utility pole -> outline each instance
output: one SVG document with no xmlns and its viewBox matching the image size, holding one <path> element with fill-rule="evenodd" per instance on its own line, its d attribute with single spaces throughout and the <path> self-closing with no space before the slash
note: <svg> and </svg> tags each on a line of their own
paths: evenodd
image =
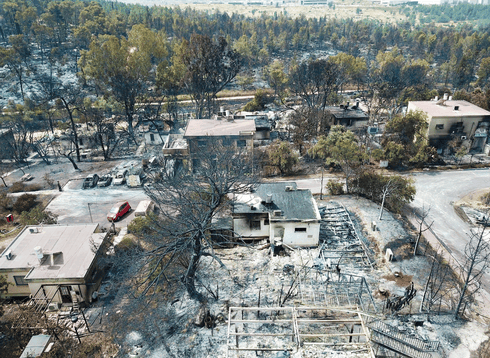
<svg viewBox="0 0 490 358">
<path fill-rule="evenodd" d="M 88 208 L 91 220 L 91 223 L 93 223 L 92 213 L 91 212 L 90 205 L 94 203 L 87 203 Z"/>
<path fill-rule="evenodd" d="M 320 200 L 323 200 L 323 188 L 324 172 L 324 167 L 322 163 L 322 170 L 321 181 L 320 196 Z"/>
</svg>

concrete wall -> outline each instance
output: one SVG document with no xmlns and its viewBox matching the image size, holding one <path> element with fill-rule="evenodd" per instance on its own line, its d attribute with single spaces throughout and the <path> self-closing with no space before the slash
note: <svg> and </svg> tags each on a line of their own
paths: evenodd
<svg viewBox="0 0 490 358">
<path fill-rule="evenodd" d="M 291 246 L 311 247 L 318 246 L 319 240 L 320 222 L 314 222 L 306 223 L 304 222 L 271 222 L 271 231 L 276 239 L 278 235 L 282 235 L 282 242 Z M 306 231 L 295 231 L 298 229 L 306 229 Z"/>
<path fill-rule="evenodd" d="M 468 138 L 468 139 L 473 136 L 478 125 L 484 119 L 483 116 L 475 117 L 466 117 L 462 116 L 460 117 L 433 117 L 429 119 L 428 135 L 430 139 L 436 139 L 446 137 L 451 135 L 450 130 L 451 126 L 459 122 L 463 122 L 463 131 Z M 437 129 L 436 126 L 441 124 L 444 125 L 443 129 Z"/>
<path fill-rule="evenodd" d="M 257 229 L 252 230 L 250 227 L 250 219 L 246 217 L 241 217 L 239 218 L 233 218 L 233 224 L 234 230 L 236 234 L 244 238 L 251 238 L 262 239 L 270 237 L 270 225 L 265 225 L 264 222 L 268 218 L 258 217 L 253 220 L 260 220 L 260 224 L 261 230 L 255 230 Z"/>
<path fill-rule="evenodd" d="M 30 269 L 25 270 L 13 271 L 0 271 L 0 275 L 7 276 L 7 280 L 10 284 L 8 287 L 8 292 L 3 296 L 8 297 L 24 297 L 29 296 L 31 292 L 28 285 L 17 285 L 15 281 L 14 276 L 18 276 L 25 277 L 29 273 Z"/>
</svg>

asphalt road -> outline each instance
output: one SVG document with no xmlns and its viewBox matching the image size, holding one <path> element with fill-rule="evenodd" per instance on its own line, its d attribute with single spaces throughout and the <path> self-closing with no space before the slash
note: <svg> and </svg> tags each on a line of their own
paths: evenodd
<svg viewBox="0 0 490 358">
<path fill-rule="evenodd" d="M 114 204 L 121 201 L 128 201 L 133 210 L 116 223 L 116 227 L 126 226 L 134 217 L 134 212 L 139 202 L 148 198 L 142 188 L 129 188 L 125 185 L 119 186 L 111 186 L 104 188 L 99 188 L 81 189 L 82 184 L 82 180 L 72 180 L 63 188 L 63 192 L 53 200 L 46 208 L 58 216 L 58 223 L 88 223 L 93 222 L 105 227 L 111 226 L 107 219 L 107 214 Z"/>
<path fill-rule="evenodd" d="M 430 209 L 427 220 L 428 224 L 433 221 L 432 230 L 436 237 L 443 242 L 456 262 L 462 262 L 465 247 L 469 240 L 470 230 L 473 226 L 462 220 L 456 213 L 452 204 L 467 195 L 475 191 L 486 188 L 490 188 L 490 168 L 448 171 L 430 171 L 412 174 L 417 191 L 414 201 L 410 204 L 411 209 L 425 210 Z M 297 179 L 298 188 L 307 188 L 316 194 L 320 193 L 321 178 Z M 486 301 L 490 303 L 490 273 L 486 273 L 482 280 L 484 290 L 483 294 Z M 329 178 L 324 178 L 325 185 Z"/>
<path fill-rule="evenodd" d="M 450 251 L 452 257 L 459 263 L 463 262 L 465 245 L 471 240 L 469 236 L 470 230 L 473 226 L 462 220 L 456 213 L 452 204 L 472 192 L 486 188 L 490 188 L 490 170 L 486 168 L 480 169 L 449 171 L 425 172 L 413 175 L 417 192 L 415 198 L 410 207 L 426 210 L 430 208 L 427 222 L 433 222 L 432 230 L 439 240 L 442 240 L 446 246 Z M 482 279 L 483 297 L 486 302 L 490 302 L 490 273 L 487 272 Z"/>
</svg>

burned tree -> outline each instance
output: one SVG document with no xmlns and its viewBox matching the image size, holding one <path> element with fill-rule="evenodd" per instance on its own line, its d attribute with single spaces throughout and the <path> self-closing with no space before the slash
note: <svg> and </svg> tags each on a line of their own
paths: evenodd
<svg viewBox="0 0 490 358">
<path fill-rule="evenodd" d="M 443 300 L 449 293 L 449 292 L 453 287 L 452 270 L 448 263 L 444 259 L 441 252 L 434 253 L 434 256 L 429 256 L 432 260 L 431 268 L 425 287 L 422 302 L 421 311 L 427 312 L 430 321 L 430 314 L 433 310 L 433 307 L 439 303 L 439 310 L 441 310 Z"/>
<path fill-rule="evenodd" d="M 154 293 L 160 283 L 170 284 L 182 282 L 191 298 L 201 301 L 205 299 L 196 287 L 200 262 L 203 256 L 211 257 L 224 267 L 223 262 L 214 254 L 214 248 L 232 239 L 221 235 L 217 235 L 212 232 L 212 219 L 229 208 L 229 195 L 250 190 L 255 182 L 252 174 L 251 159 L 246 153 L 238 153 L 218 145 L 208 145 L 206 153 L 201 153 L 199 159 L 192 160 L 192 171 L 185 168 L 171 174 L 162 172 L 152 185 L 147 187 L 147 193 L 155 202 L 159 210 L 159 216 L 150 220 L 149 225 L 152 229 L 143 236 L 145 250 L 140 255 L 143 265 L 139 272 L 140 294 Z"/>
<path fill-rule="evenodd" d="M 415 214 L 414 216 L 417 223 L 417 237 L 414 249 L 414 256 L 416 256 L 418 247 L 423 233 L 428 230 L 432 227 L 433 221 L 430 224 L 426 223 L 427 218 L 430 212 L 430 206 L 429 209 L 425 210 L 426 209 L 422 208 L 422 213 L 419 215 Z M 425 224 L 425 229 L 424 227 Z"/>
<path fill-rule="evenodd" d="M 481 286 L 481 280 L 483 275 L 489 266 L 490 252 L 490 244 L 486 235 L 487 219 L 479 230 L 470 232 L 470 240 L 465 247 L 464 258 L 461 266 L 460 267 L 460 277 L 463 282 L 460 290 L 459 297 L 455 312 L 456 319 L 463 314 L 466 307 L 469 304 L 473 301 L 475 295 Z"/>
</svg>

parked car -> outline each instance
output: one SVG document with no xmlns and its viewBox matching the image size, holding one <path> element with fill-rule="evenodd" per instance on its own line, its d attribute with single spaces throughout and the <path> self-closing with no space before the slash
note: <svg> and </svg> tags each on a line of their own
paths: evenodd
<svg viewBox="0 0 490 358">
<path fill-rule="evenodd" d="M 129 170 L 125 169 L 118 172 L 117 173 L 114 179 L 113 184 L 116 185 L 121 185 L 125 183 L 126 182 L 126 178 L 128 171 Z"/>
<path fill-rule="evenodd" d="M 120 220 L 123 216 L 131 210 L 131 208 L 128 202 L 127 201 L 125 202 L 119 202 L 114 206 L 112 208 L 108 214 L 107 217 L 108 221 L 113 222 Z"/>
<path fill-rule="evenodd" d="M 101 177 L 100 178 L 98 182 L 98 187 L 105 187 L 110 185 L 112 181 L 112 176 L 110 174 L 106 174 Z"/>
<path fill-rule="evenodd" d="M 92 188 L 97 185 L 98 179 L 99 181 L 99 176 L 96 174 L 91 174 L 87 176 L 84 181 L 83 184 L 82 188 L 84 189 L 88 188 Z"/>
</svg>

